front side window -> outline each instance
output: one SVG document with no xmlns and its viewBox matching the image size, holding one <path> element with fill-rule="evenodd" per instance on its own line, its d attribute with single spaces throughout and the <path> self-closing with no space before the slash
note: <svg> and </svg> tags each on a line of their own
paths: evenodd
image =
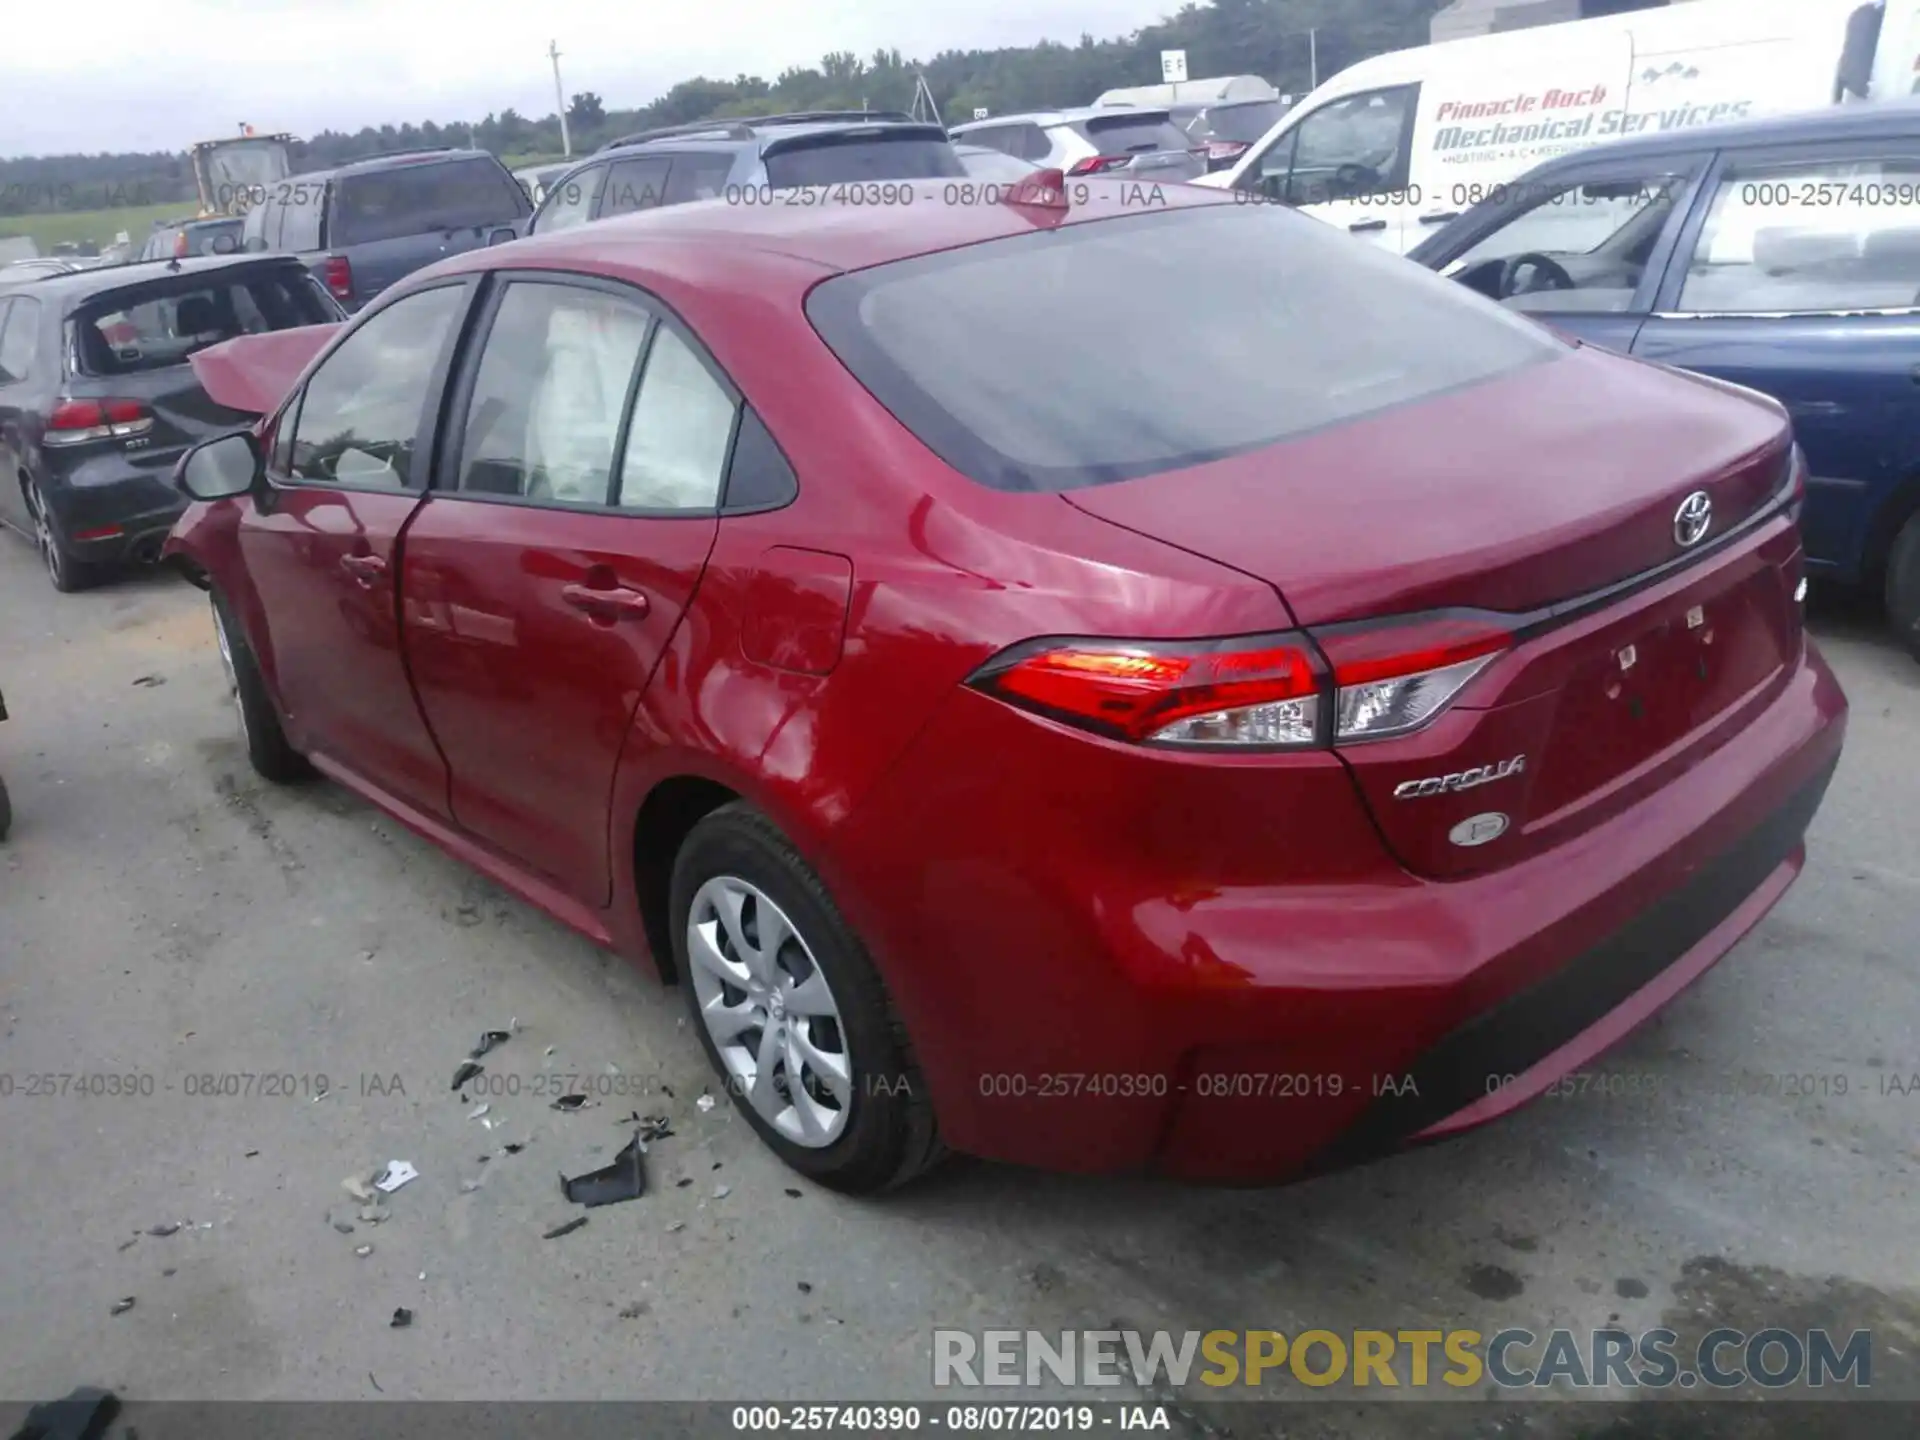
<svg viewBox="0 0 1920 1440">
<path fill-rule="evenodd" d="M 547 233 L 576 227 L 589 221 L 607 179 L 608 167 L 603 164 L 588 167 L 551 187 L 545 199 L 545 204 L 530 228 L 534 233 Z"/>
<path fill-rule="evenodd" d="M 617 503 L 624 508 L 652 510 L 709 510 L 718 505 L 738 408 L 734 398 L 675 329 L 662 325 L 649 351 L 634 409 L 618 483 Z"/>
<path fill-rule="evenodd" d="M 1843 159 L 1772 165 L 1737 165 L 1720 181 L 1689 263 L 1677 306 L 1682 313 L 1794 313 L 1915 308 L 1920 305 L 1920 155 L 1914 157 Z"/>
<path fill-rule="evenodd" d="M 604 218 L 658 207 L 663 203 L 671 160 L 667 156 L 652 156 L 621 161 L 611 166 L 599 217 Z"/>
<path fill-rule="evenodd" d="M 609 502 L 619 428 L 652 319 L 646 308 L 597 290 L 552 283 L 514 282 L 505 289 L 490 329 L 467 409 L 459 481 L 461 491 L 571 504 L 603 505 Z"/>
<path fill-rule="evenodd" d="M 1195 466 L 1492 379 L 1568 353 L 1550 333 L 1389 252 L 1354 243 L 1346 232 L 1272 205 L 1205 205 L 1071 224 L 860 270 L 827 280 L 812 291 L 805 308 L 821 336 L 870 392 L 949 465 L 983 484 L 1013 491 L 1059 491 Z M 1286 466 L 1276 465 L 1273 482 L 1286 484 Z"/>
<path fill-rule="evenodd" d="M 446 337 L 465 300 L 464 286 L 442 286 L 402 298 L 366 320 L 340 344 L 311 376 L 299 405 L 288 473 L 292 480 L 394 490 L 423 488 L 414 451 L 426 401 Z"/>
<path fill-rule="evenodd" d="M 1687 176 L 1658 166 L 1642 174 L 1604 180 L 1577 180 L 1512 189 L 1514 213 L 1449 264 L 1445 273 L 1480 292 L 1526 311 L 1617 313 L 1630 310 L 1657 242 L 1688 189 Z"/>
<path fill-rule="evenodd" d="M 1304 206 L 1378 195 L 1406 189 L 1409 175 L 1408 122 L 1418 98 L 1418 85 L 1352 95 L 1327 104 L 1307 115 L 1277 140 L 1250 169 L 1255 186 L 1286 204 Z"/>
</svg>

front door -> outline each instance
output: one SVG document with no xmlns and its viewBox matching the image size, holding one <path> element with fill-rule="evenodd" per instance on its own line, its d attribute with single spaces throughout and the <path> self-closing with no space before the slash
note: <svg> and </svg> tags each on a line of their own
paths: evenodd
<svg viewBox="0 0 1920 1440">
<path fill-rule="evenodd" d="M 433 495 L 408 530 L 403 581 L 406 648 L 421 704 L 451 767 L 453 816 L 463 827 L 589 906 L 610 901 L 609 806 L 615 771 L 638 705 L 694 592 L 715 538 L 720 488 L 734 427 L 738 398 L 691 339 L 629 288 L 586 281 L 507 275 L 494 293 L 483 345 L 468 355 L 449 428 L 462 442 L 446 446 Z"/>
<path fill-rule="evenodd" d="M 1416 203 L 1410 180 L 1414 124 L 1421 87 L 1415 84 L 1346 96 L 1330 101 L 1302 117 L 1245 168 L 1237 186 L 1249 194 L 1297 208 L 1362 239 L 1400 253 L 1410 247 L 1409 226 Z"/>
<path fill-rule="evenodd" d="M 1516 182 L 1415 252 L 1415 257 L 1464 285 L 1567 334 L 1625 355 L 1651 312 L 1665 266 L 1692 205 L 1698 179 L 1712 156 L 1702 153 L 1633 161 L 1590 158 L 1545 179 Z"/>
<path fill-rule="evenodd" d="M 331 761 L 405 803 L 441 817 L 447 813 L 447 771 L 414 701 L 401 652 L 396 600 L 401 534 L 424 495 L 433 405 L 443 385 L 447 356 L 470 287 L 455 282 L 409 295 L 360 324 L 322 361 L 280 420 L 268 467 L 269 487 L 241 520 L 238 540 L 268 623 L 269 661 L 295 744 L 323 762 Z"/>
<path fill-rule="evenodd" d="M 1785 404 L 1809 464 L 1809 491 L 1802 522 L 1809 562 L 1847 579 L 1859 578 L 1886 500 L 1920 459 L 1920 219 L 1910 202 L 1920 191 L 1920 142 L 1895 140 L 1731 152 L 1711 179 L 1711 197 L 1688 227 L 1656 306 L 1633 346 L 1635 356 L 1724 378 L 1771 395 Z"/>
</svg>

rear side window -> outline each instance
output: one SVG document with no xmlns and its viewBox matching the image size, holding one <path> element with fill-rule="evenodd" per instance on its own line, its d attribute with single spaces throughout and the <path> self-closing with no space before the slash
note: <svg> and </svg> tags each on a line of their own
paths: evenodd
<svg viewBox="0 0 1920 1440">
<path fill-rule="evenodd" d="M 1080 132 L 1103 155 L 1118 155 L 1188 149 L 1192 142 L 1164 111 L 1142 115 L 1095 116 L 1079 123 Z"/>
<path fill-rule="evenodd" d="M 621 161 L 611 166 L 600 213 L 600 219 L 658 207 L 664 202 L 670 159 L 656 156 Z"/>
<path fill-rule="evenodd" d="M 1388 252 L 1361 245 L 1324 223 L 1274 207 L 1209 205 L 1064 226 L 842 275 L 814 289 L 806 309 L 824 339 L 873 394 L 950 465 L 979 482 L 1006 490 L 1057 491 L 1194 466 L 1486 380 L 1566 352 L 1547 332 Z"/>
<path fill-rule="evenodd" d="M 342 246 L 452 230 L 513 223 L 530 209 L 526 197 L 512 177 L 491 159 L 475 158 L 436 163 L 399 165 L 389 169 L 345 176 L 337 183 L 330 244 Z"/>
<path fill-rule="evenodd" d="M 722 196 L 734 163 L 731 154 L 686 154 L 673 157 L 666 190 L 666 203 L 672 205 Z"/>
<path fill-rule="evenodd" d="M 865 129 L 808 136 L 804 141 L 784 143 L 780 149 L 764 155 L 769 185 L 775 188 L 838 185 L 865 181 L 958 177 L 966 174 L 948 140 L 909 132 L 895 137 Z"/>
<path fill-rule="evenodd" d="M 90 303 L 75 313 L 75 337 L 83 372 L 103 376 L 134 374 L 185 363 L 195 351 L 240 336 L 337 321 L 340 315 L 302 266 L 290 264 L 219 270 L 203 278 L 171 277 L 120 291 Z"/>
</svg>

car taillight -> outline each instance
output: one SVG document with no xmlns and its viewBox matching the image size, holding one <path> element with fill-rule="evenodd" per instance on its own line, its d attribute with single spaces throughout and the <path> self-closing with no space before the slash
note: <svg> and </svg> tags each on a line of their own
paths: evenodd
<svg viewBox="0 0 1920 1440">
<path fill-rule="evenodd" d="M 1022 708 L 1120 740 L 1169 745 L 1297 747 L 1323 743 L 1324 686 L 1309 642 L 1295 634 L 1226 641 L 1152 642 L 1093 640 L 1034 641 L 1005 652 L 971 677 L 972 686 Z"/>
<path fill-rule="evenodd" d="M 323 279 L 330 293 L 337 299 L 346 300 L 353 296 L 353 277 L 350 263 L 347 257 L 340 255 L 328 256 L 324 264 Z"/>
<path fill-rule="evenodd" d="M 1212 141 L 1205 146 L 1204 153 L 1210 161 L 1234 159 L 1247 149 L 1248 145 L 1242 142 Z"/>
<path fill-rule="evenodd" d="M 141 402 L 129 399 L 79 400 L 64 399 L 57 402 L 49 413 L 42 438 L 43 446 L 73 445 L 106 439 L 130 438 L 150 432 L 154 423 L 152 415 Z"/>
<path fill-rule="evenodd" d="M 1512 632 L 1496 620 L 1474 616 L 1430 616 L 1409 621 L 1315 630 L 1314 635 L 1334 670 L 1334 743 L 1385 738 L 1405 734 L 1431 722 L 1483 668 L 1514 642 Z"/>
<path fill-rule="evenodd" d="M 1080 176 L 1100 174 L 1128 166 L 1133 157 L 1129 155 L 1097 155 L 1084 158 L 1076 162 L 1067 173 L 1071 176 Z"/>
</svg>

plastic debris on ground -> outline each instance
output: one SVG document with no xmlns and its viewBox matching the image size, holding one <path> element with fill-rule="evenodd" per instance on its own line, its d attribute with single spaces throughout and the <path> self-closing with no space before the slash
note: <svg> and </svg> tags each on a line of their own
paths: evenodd
<svg viewBox="0 0 1920 1440">
<path fill-rule="evenodd" d="M 331 1225 L 336 1231 L 344 1235 L 354 1233 L 355 1227 L 349 1222 L 342 1220 L 334 1220 Z"/>
<path fill-rule="evenodd" d="M 110 1314 L 117 1316 L 132 1309 L 136 1303 L 136 1296 L 127 1296 L 115 1302 L 111 1308 Z"/>
<path fill-rule="evenodd" d="M 785 1195 L 791 1198 L 802 1198 L 803 1192 L 797 1188 L 787 1187 L 784 1191 Z"/>
<path fill-rule="evenodd" d="M 412 1311 L 404 1307 L 395 1309 L 389 1323 L 390 1328 L 407 1328 L 411 1326 L 414 1316 Z"/>
<path fill-rule="evenodd" d="M 594 1103 L 584 1094 L 566 1094 L 555 1099 L 549 1108 L 566 1113 L 573 1113 L 585 1108 Z"/>
<path fill-rule="evenodd" d="M 730 1193 L 731 1187 L 726 1184 L 721 1184 L 716 1186 L 714 1193 L 714 1199 L 725 1199 Z"/>
<path fill-rule="evenodd" d="M 462 1062 L 455 1072 L 450 1089 L 457 1091 L 470 1080 L 484 1072 L 484 1067 L 471 1060 Z"/>
<path fill-rule="evenodd" d="M 588 1224 L 588 1217 L 580 1216 L 553 1227 L 544 1232 L 543 1239 L 558 1239 L 577 1230 Z"/>
<path fill-rule="evenodd" d="M 181 1227 L 180 1222 L 167 1222 L 151 1226 L 146 1233 L 156 1237 L 166 1237 L 175 1234 Z"/>
<path fill-rule="evenodd" d="M 469 1112 L 467 1118 L 472 1119 L 479 1119 L 487 1115 L 490 1110 L 490 1103 L 482 1103 L 473 1110 Z"/>
<path fill-rule="evenodd" d="M 353 1198 L 363 1203 L 368 1203 L 376 1200 L 376 1194 L 366 1177 L 354 1176 L 343 1181 L 342 1186 Z"/>
<path fill-rule="evenodd" d="M 370 1244 L 363 1244 L 355 1247 L 355 1255 L 361 1258 L 365 1258 L 373 1253 L 374 1247 Z"/>
<path fill-rule="evenodd" d="M 611 1163 L 601 1169 L 570 1179 L 563 1174 L 560 1178 L 562 1190 L 568 1200 L 589 1208 L 636 1199 L 645 1193 L 646 1184 L 643 1159 L 644 1145 L 637 1133 L 616 1155 Z"/>
<path fill-rule="evenodd" d="M 386 1193 L 392 1193 L 419 1176 L 418 1171 L 411 1163 L 403 1160 L 394 1160 L 389 1162 L 383 1175 L 374 1182 L 377 1189 Z"/>
<path fill-rule="evenodd" d="M 477 1044 L 469 1053 L 469 1059 L 478 1060 L 495 1048 L 507 1042 L 511 1037 L 507 1030 L 490 1030 L 482 1033 Z"/>
<path fill-rule="evenodd" d="M 711 1094 L 702 1094 L 696 1101 L 696 1107 L 700 1112 L 705 1113 L 713 1110 L 717 1102 Z"/>
<path fill-rule="evenodd" d="M 376 1225 L 383 1223 L 390 1213 L 378 1204 L 363 1206 L 358 1213 L 358 1219 L 364 1223 Z"/>
</svg>

